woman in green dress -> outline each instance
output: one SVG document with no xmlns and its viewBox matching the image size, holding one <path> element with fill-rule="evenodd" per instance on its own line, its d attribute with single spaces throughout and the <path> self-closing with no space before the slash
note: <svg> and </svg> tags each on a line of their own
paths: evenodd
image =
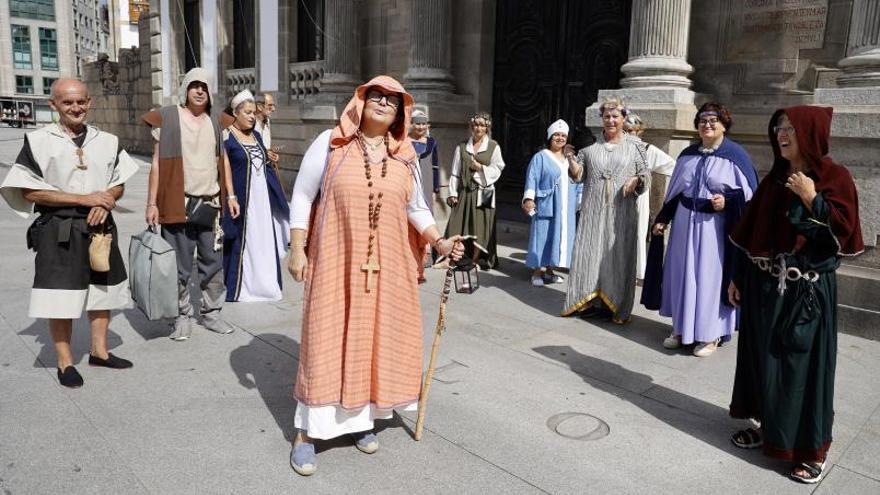
<svg viewBox="0 0 880 495">
<path fill-rule="evenodd" d="M 498 180 L 505 166 L 500 147 L 490 136 L 491 126 L 491 118 L 486 112 L 480 112 L 470 119 L 471 138 L 457 146 L 454 152 L 451 174 L 449 181 L 449 196 L 446 200 L 448 205 L 452 208 L 446 230 L 446 236 L 457 235 L 474 236 L 468 243 L 472 246 L 470 250 L 472 260 L 484 269 L 495 268 L 497 264 L 495 214 L 496 210 L 495 189 L 494 185 Z"/>
<path fill-rule="evenodd" d="M 762 447 L 765 455 L 795 462 L 789 477 L 805 483 L 817 483 L 823 476 L 827 452 L 832 441 L 833 395 L 837 345 L 837 300 L 836 271 L 842 258 L 863 252 L 856 187 L 848 170 L 827 156 L 831 125 L 832 108 L 800 106 L 777 110 L 770 121 L 769 135 L 775 158 L 773 168 L 761 183 L 731 239 L 742 253 L 728 292 L 731 302 L 742 308 L 735 380 L 730 415 L 760 421 L 760 430 L 747 429 L 736 433 L 731 440 L 742 449 Z"/>
</svg>

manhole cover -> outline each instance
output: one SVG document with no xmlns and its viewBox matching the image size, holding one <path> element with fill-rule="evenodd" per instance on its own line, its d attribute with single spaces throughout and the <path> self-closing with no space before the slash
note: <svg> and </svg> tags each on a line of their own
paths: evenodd
<svg viewBox="0 0 880 495">
<path fill-rule="evenodd" d="M 590 414 L 573 412 L 565 412 L 550 417 L 547 421 L 548 428 L 555 433 L 565 438 L 581 441 L 595 441 L 610 435 L 610 426 L 603 420 Z"/>
</svg>

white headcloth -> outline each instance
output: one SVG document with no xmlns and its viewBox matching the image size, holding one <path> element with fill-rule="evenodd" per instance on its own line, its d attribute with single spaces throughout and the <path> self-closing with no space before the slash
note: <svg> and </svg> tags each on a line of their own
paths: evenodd
<svg viewBox="0 0 880 495">
<path fill-rule="evenodd" d="M 560 119 L 550 125 L 547 129 L 547 139 L 550 139 L 554 133 L 563 133 L 568 135 L 569 131 L 569 126 L 564 120 Z"/>
<path fill-rule="evenodd" d="M 254 101 L 254 96 L 249 90 L 245 89 L 234 96 L 231 101 L 230 105 L 233 111 L 242 103 L 246 101 Z"/>
</svg>

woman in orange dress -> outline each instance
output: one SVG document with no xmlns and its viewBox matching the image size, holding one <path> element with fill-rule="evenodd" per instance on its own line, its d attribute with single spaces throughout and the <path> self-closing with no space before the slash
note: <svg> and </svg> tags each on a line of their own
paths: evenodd
<svg viewBox="0 0 880 495">
<path fill-rule="evenodd" d="M 395 79 L 382 75 L 358 87 L 335 128 L 318 135 L 304 156 L 291 201 L 291 255 L 287 266 L 297 281 L 305 280 L 303 322 L 298 374 L 294 394 L 298 402 L 294 420 L 297 432 L 290 458 L 295 472 L 310 476 L 317 467 L 313 440 L 352 434 L 359 450 L 371 454 L 379 448 L 372 421 L 391 418 L 393 411 L 415 409 L 421 387 L 423 333 L 417 286 L 419 264 L 426 244 L 456 260 L 464 250 L 458 237 L 441 238 L 423 194 L 417 171 L 417 156 L 407 133 L 414 100 Z"/>
</svg>

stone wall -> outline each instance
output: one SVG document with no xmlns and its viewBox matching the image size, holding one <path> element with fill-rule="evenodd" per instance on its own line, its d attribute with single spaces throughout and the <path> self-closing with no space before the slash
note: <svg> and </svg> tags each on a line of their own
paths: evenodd
<svg viewBox="0 0 880 495">
<path fill-rule="evenodd" d="M 148 155 L 152 154 L 152 141 L 148 127 L 139 118 L 152 107 L 151 60 L 149 21 L 146 15 L 141 21 L 139 32 L 140 36 L 140 47 L 119 50 L 117 62 L 110 61 L 106 54 L 101 54 L 96 62 L 85 64 L 83 78 L 89 89 L 92 99 L 92 108 L 90 112 L 89 121 L 103 130 L 119 136 L 121 145 L 129 152 Z"/>
</svg>

